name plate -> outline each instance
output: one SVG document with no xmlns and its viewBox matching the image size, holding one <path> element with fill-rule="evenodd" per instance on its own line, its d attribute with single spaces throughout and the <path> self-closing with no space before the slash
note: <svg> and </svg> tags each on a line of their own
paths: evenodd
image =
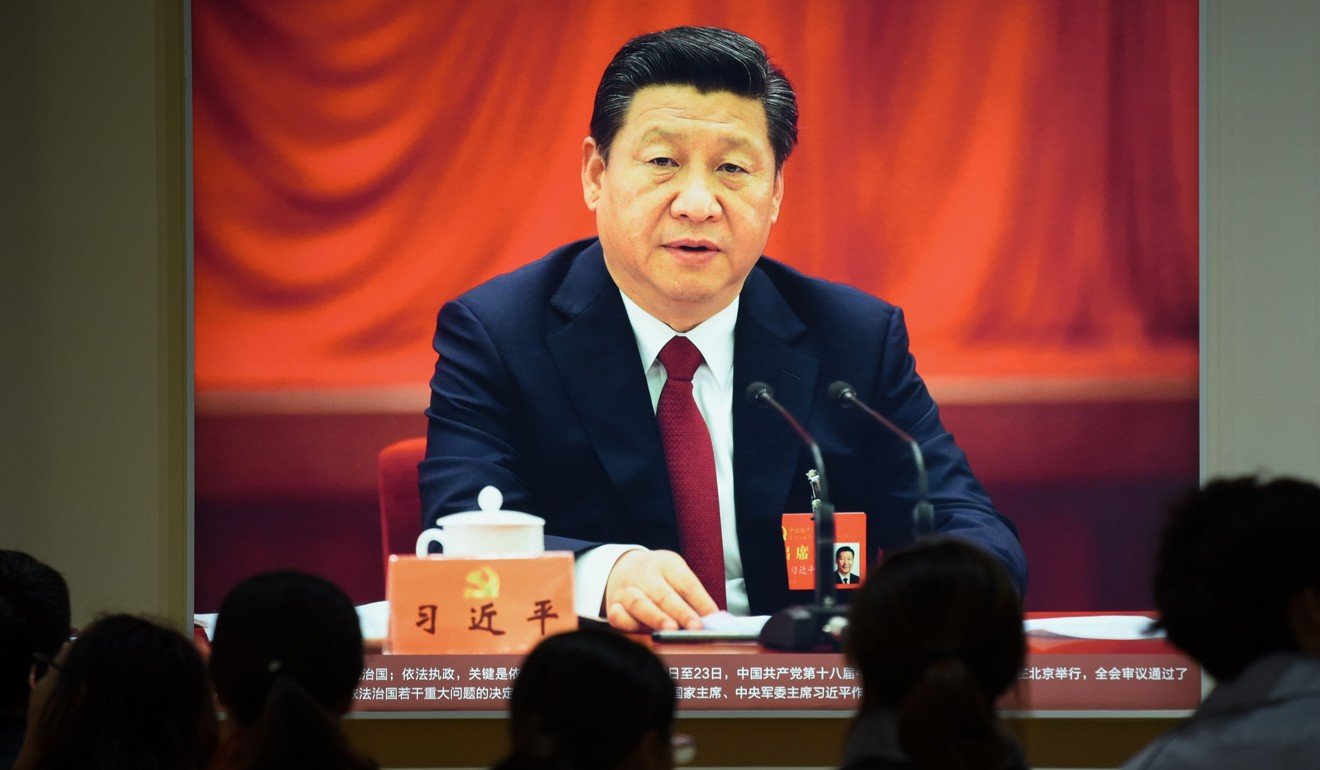
<svg viewBox="0 0 1320 770">
<path fill-rule="evenodd" d="M 392 654 L 527 653 L 546 636 L 577 628 L 573 599 L 573 558 L 570 552 L 549 552 L 534 555 L 442 556 L 424 557 L 391 555 L 388 571 L 387 596 L 390 608 L 389 636 L 385 650 Z"/>
</svg>

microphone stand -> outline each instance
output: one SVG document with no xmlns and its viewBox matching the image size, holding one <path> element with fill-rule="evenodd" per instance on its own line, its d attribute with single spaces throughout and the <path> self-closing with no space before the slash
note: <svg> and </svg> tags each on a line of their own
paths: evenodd
<svg viewBox="0 0 1320 770">
<path fill-rule="evenodd" d="M 815 521 L 816 573 L 814 600 L 813 604 L 791 606 L 772 615 L 761 630 L 759 643 L 768 648 L 799 651 L 823 648 L 837 652 L 841 648 L 843 632 L 847 625 L 846 612 L 837 605 L 834 581 L 827 578 L 833 569 L 832 553 L 835 535 L 834 508 L 830 501 L 823 459 L 817 442 L 789 412 L 774 397 L 772 388 L 764 382 L 753 382 L 745 393 L 753 405 L 773 408 L 794 431 L 811 452 L 815 469 L 813 510 Z"/>
<path fill-rule="evenodd" d="M 913 512 L 913 528 L 914 540 L 934 534 L 934 510 L 929 498 L 929 482 L 923 454 L 919 445 L 911 436 L 857 397 L 855 389 L 845 381 L 836 381 L 829 386 L 828 394 L 844 408 L 854 406 L 908 445 L 912 453 L 916 469 L 918 500 Z"/>
</svg>

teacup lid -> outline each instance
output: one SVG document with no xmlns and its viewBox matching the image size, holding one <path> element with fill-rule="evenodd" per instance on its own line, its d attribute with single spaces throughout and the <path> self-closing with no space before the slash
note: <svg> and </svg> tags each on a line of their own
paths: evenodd
<svg viewBox="0 0 1320 770">
<path fill-rule="evenodd" d="M 496 487 L 487 485 L 478 493 L 477 502 L 479 510 L 453 514 L 441 518 L 436 523 L 441 526 L 479 525 L 504 525 L 545 524 L 543 519 L 526 513 L 502 510 L 503 495 Z"/>
<path fill-rule="evenodd" d="M 482 511 L 498 511 L 502 510 L 503 500 L 503 495 L 495 486 L 488 485 L 479 492 L 477 499 L 478 509 Z"/>
</svg>

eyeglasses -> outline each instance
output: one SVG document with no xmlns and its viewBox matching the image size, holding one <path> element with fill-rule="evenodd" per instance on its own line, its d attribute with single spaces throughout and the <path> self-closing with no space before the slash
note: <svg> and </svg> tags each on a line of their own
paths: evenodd
<svg viewBox="0 0 1320 770">
<path fill-rule="evenodd" d="M 33 660 L 41 667 L 39 672 L 34 677 L 34 681 L 39 681 L 49 670 L 53 669 L 62 673 L 64 672 L 64 667 L 51 656 L 44 653 L 34 652 L 32 655 Z"/>
</svg>

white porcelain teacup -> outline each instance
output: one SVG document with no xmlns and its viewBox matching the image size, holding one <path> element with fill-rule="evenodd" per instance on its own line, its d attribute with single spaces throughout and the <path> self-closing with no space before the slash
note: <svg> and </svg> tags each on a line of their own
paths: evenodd
<svg viewBox="0 0 1320 770">
<path fill-rule="evenodd" d="M 534 554 L 544 552 L 544 519 L 525 513 L 500 510 L 503 502 L 501 493 L 493 487 L 487 486 L 478 495 L 479 510 L 448 515 L 437 520 L 437 527 L 425 530 L 417 537 L 416 552 L 418 557 L 427 557 L 430 543 L 440 543 L 445 556 L 461 556 L 497 553 Z"/>
</svg>

